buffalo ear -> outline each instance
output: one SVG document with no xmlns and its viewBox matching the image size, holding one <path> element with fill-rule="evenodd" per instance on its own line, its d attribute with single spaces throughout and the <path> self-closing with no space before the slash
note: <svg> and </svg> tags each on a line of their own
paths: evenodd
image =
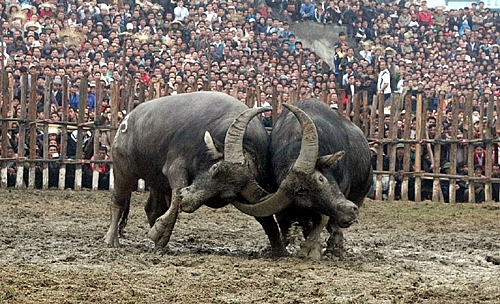
<svg viewBox="0 0 500 304">
<path fill-rule="evenodd" d="M 335 166 L 342 158 L 345 154 L 345 151 L 338 151 L 336 153 L 319 157 L 318 158 L 317 163 L 317 167 L 318 167 L 322 168 Z"/>
<path fill-rule="evenodd" d="M 206 145 L 208 152 L 209 155 L 211 156 L 212 160 L 223 158 L 224 149 L 224 145 L 219 141 L 211 136 L 211 135 L 207 130 L 204 135 L 204 141 Z"/>
</svg>

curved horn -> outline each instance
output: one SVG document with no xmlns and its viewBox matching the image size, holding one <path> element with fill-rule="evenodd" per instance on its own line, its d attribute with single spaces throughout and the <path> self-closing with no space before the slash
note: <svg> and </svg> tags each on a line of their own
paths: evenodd
<svg viewBox="0 0 500 304">
<path fill-rule="evenodd" d="M 263 107 L 259 108 L 255 108 L 249 109 L 240 114 L 235 120 L 232 124 L 227 131 L 225 139 L 224 156 L 224 160 L 230 163 L 244 163 L 243 144 L 243 139 L 245 132 L 247 126 L 250 122 L 255 116 L 271 109 L 270 107 Z"/>
<path fill-rule="evenodd" d="M 302 128 L 302 137 L 301 148 L 300 153 L 293 167 L 294 170 L 308 174 L 312 174 L 314 171 L 318 155 L 319 144 L 317 131 L 314 123 L 310 117 L 303 111 L 297 107 L 289 104 L 282 104 L 293 113 L 299 121 Z"/>
<path fill-rule="evenodd" d="M 283 210 L 292 204 L 292 200 L 279 188 L 278 191 L 265 198 L 261 202 L 254 204 L 247 204 L 236 202 L 231 202 L 237 209 L 246 214 L 256 217 L 265 217 L 270 216 L 279 212 Z"/>
</svg>

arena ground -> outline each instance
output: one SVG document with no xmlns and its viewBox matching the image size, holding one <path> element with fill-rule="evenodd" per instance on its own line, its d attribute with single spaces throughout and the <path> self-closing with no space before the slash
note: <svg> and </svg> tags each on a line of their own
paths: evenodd
<svg viewBox="0 0 500 304">
<path fill-rule="evenodd" d="M 500 203 L 458 204 L 366 201 L 358 222 L 345 231 L 347 255 L 345 260 L 324 259 L 320 261 L 307 261 L 295 256 L 273 260 L 266 255 L 267 239 L 258 222 L 231 207 L 215 210 L 204 207 L 192 214 L 181 214 L 166 255 L 160 256 L 152 252 L 153 244 L 147 237 L 148 226 L 142 206 L 148 195 L 144 193 L 134 193 L 130 219 L 120 248 L 108 248 L 103 240 L 109 221 L 110 192 L 42 191 L 16 191 L 0 190 L 0 302 L 11 303 L 299 303 L 498 303 L 500 296 Z M 290 251 L 296 254 L 300 238 L 290 244 Z"/>
</svg>

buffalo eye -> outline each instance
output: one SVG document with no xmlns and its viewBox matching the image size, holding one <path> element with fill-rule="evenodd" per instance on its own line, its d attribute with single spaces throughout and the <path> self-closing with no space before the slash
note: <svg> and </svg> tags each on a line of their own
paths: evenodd
<svg viewBox="0 0 500 304">
<path fill-rule="evenodd" d="M 215 163 L 214 166 L 213 164 L 209 170 L 209 174 L 210 173 L 212 174 L 216 172 L 219 166 L 219 163 Z"/>
</svg>

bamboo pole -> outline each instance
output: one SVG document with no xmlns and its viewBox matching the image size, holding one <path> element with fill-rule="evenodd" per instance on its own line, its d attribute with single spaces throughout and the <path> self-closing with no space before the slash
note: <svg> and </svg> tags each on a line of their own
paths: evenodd
<svg viewBox="0 0 500 304">
<path fill-rule="evenodd" d="M 35 121 L 37 113 L 37 106 L 35 98 L 36 98 L 36 88 L 37 90 L 36 81 L 37 77 L 38 79 L 38 74 L 31 74 L 31 84 L 30 99 L 28 105 L 28 118 Z M 37 147 L 36 143 L 37 139 L 36 124 L 31 124 L 29 130 L 29 134 L 30 138 L 29 143 L 29 158 L 33 159 L 37 158 L 36 151 L 36 147 Z M 35 189 L 36 163 L 29 163 L 29 172 L 28 189 Z"/>
<path fill-rule="evenodd" d="M 77 131 L 77 142 L 75 160 L 83 160 L 83 149 L 84 131 L 86 134 L 86 130 L 83 129 L 85 110 L 87 105 L 88 99 L 88 85 L 87 80 L 84 76 L 80 78 L 79 97 L 78 113 L 77 120 L 78 124 Z M 74 190 L 82 190 L 82 166 L 81 162 L 75 165 L 75 179 Z"/>
<path fill-rule="evenodd" d="M 441 138 L 443 131 L 443 118 L 444 98 L 444 94 L 438 94 L 438 110 L 436 122 L 437 122 L 437 128 L 436 137 Z M 440 173 L 441 167 L 441 153 L 443 143 L 434 144 L 433 173 L 437 174 Z M 433 201 L 443 201 L 443 195 L 441 189 L 440 180 L 436 178 L 433 179 L 432 198 Z"/>
<path fill-rule="evenodd" d="M 493 159 L 489 156 L 493 156 L 493 145 L 491 141 L 492 137 L 492 132 L 493 114 L 493 104 L 494 102 L 492 94 L 486 95 L 487 104 L 486 123 L 484 130 L 486 134 L 480 133 L 485 137 L 486 147 L 486 161 L 485 166 L 486 164 L 485 176 L 491 177 L 492 171 Z M 485 201 L 492 201 L 492 186 L 491 181 L 487 180 L 485 184 Z"/>
<path fill-rule="evenodd" d="M 376 95 L 374 95 L 372 105 L 370 116 L 369 139 L 370 138 L 374 138 L 374 133 L 375 135 L 377 116 L 378 116 L 380 120 L 380 116 L 381 115 L 377 114 L 378 104 L 378 96 Z"/>
<path fill-rule="evenodd" d="M 48 119 L 50 115 L 50 110 L 52 97 L 51 92 L 52 94 L 52 82 L 51 78 L 47 78 L 45 83 L 44 102 L 44 115 L 45 119 Z M 49 128 L 49 124 L 43 124 L 43 159 L 45 160 L 49 159 L 48 153 L 49 145 L 48 134 Z M 46 162 L 42 162 L 42 189 L 47 190 L 49 185 L 49 164 Z"/>
<path fill-rule="evenodd" d="M 95 111 L 95 116 L 94 114 L 95 121 L 100 121 L 102 113 L 102 102 L 103 96 L 102 91 L 103 87 L 100 81 L 96 83 L 96 103 L 94 111 Z M 93 159 L 98 161 L 99 149 L 99 145 L 101 134 L 101 129 L 95 129 L 93 135 Z M 99 164 L 94 164 L 94 169 L 92 173 L 92 190 L 94 191 L 98 189 L 99 172 L 98 167 L 99 169 Z"/>
<path fill-rule="evenodd" d="M 469 94 L 466 98 L 466 108 L 465 112 L 467 116 L 466 124 L 468 124 L 467 137 L 469 139 L 473 138 L 473 127 L 474 129 L 473 122 L 472 107 L 473 95 Z M 473 146 L 471 146 L 469 142 L 466 148 L 467 148 L 467 158 L 469 171 L 468 174 L 470 178 L 474 175 L 474 171 Z M 468 202 L 475 202 L 475 198 L 474 183 L 469 182 L 468 189 Z"/>
<path fill-rule="evenodd" d="M 351 97 L 353 105 L 353 117 L 352 122 L 353 120 L 354 124 L 360 128 L 362 128 L 362 126 L 360 124 L 360 99 L 361 95 L 358 93 L 356 93 L 351 96 Z"/>
<path fill-rule="evenodd" d="M 382 171 L 383 169 L 383 163 L 384 149 L 383 145 L 380 141 L 384 136 L 384 119 L 383 121 L 384 113 L 383 115 L 384 107 L 384 95 L 382 94 L 377 95 L 378 99 L 379 110 L 378 121 L 378 136 L 377 138 L 379 142 L 377 146 L 377 162 L 376 169 Z M 376 177 L 376 200 L 383 200 L 382 191 L 383 193 L 382 181 L 383 175 L 379 173 Z"/>
<path fill-rule="evenodd" d="M 403 138 L 409 139 L 411 135 L 412 113 L 412 103 L 411 94 L 407 94 L 405 97 L 405 126 Z M 409 172 L 410 164 L 410 157 L 408 152 L 410 151 L 410 143 L 404 143 L 404 149 L 405 153 L 403 157 L 403 168 L 404 172 Z M 408 199 L 408 193 L 407 189 L 409 189 L 408 184 L 409 186 L 409 177 L 405 174 L 402 178 L 401 191 L 401 199 L 405 201 L 409 200 Z"/>
<path fill-rule="evenodd" d="M 62 82 L 62 112 L 61 121 L 66 122 L 68 121 L 69 99 L 68 97 L 69 95 L 69 83 L 68 76 L 64 75 Z M 67 151 L 68 129 L 67 124 L 63 124 L 61 128 L 61 149 L 60 151 L 62 161 L 66 160 L 67 155 Z M 59 189 L 62 190 L 66 188 L 66 163 L 61 163 L 59 171 Z"/>
<path fill-rule="evenodd" d="M 0 117 L 4 117 L 8 118 L 9 107 L 9 103 L 10 99 L 8 99 L 9 95 L 9 81 L 7 72 L 3 69 L 0 73 L 0 94 L 1 92 L 0 100 L 1 102 Z M 7 157 L 8 137 L 8 133 L 9 121 L 3 120 L 1 124 L 1 148 L 2 146 L 1 155 L 2 159 Z M 6 188 L 8 182 L 7 161 L 1 161 L 0 180 L 0 188 Z M 0 59 L 3 65 L 3 58 Z M 3 46 L 0 50 L 3 51 Z"/>
<path fill-rule="evenodd" d="M 458 117 L 459 109 L 459 103 L 457 95 L 451 97 L 452 119 L 452 125 L 451 142 L 452 140 L 450 151 L 450 172 L 452 175 L 456 175 L 457 161 L 458 143 L 453 141 L 457 140 L 457 136 L 459 131 L 458 129 L 459 125 L 459 115 Z M 449 199 L 450 203 L 452 202 L 456 202 L 456 179 L 450 179 L 449 192 Z"/>
<path fill-rule="evenodd" d="M 363 121 L 360 123 L 362 123 L 362 127 L 361 127 L 366 138 L 367 136 L 368 138 L 370 129 L 369 126 L 369 118 L 368 95 L 368 91 L 364 90 L 366 91 L 363 91 L 362 99 L 363 103 L 363 117 L 362 115 Z"/>
<path fill-rule="evenodd" d="M 400 113 L 400 103 L 401 95 L 398 93 L 393 93 L 391 96 L 391 124 L 389 127 L 389 138 L 397 138 L 398 124 L 399 117 Z M 390 201 L 393 201 L 395 198 L 395 177 L 394 173 L 396 168 L 396 147 L 394 144 L 390 144 L 388 149 L 389 159 L 395 161 L 391 161 L 389 170 L 391 174 L 389 176 L 389 191 L 388 196 Z"/>
<path fill-rule="evenodd" d="M 344 98 L 345 91 L 342 89 L 338 89 L 337 91 L 339 98 L 338 102 L 337 103 L 337 110 L 340 115 L 342 116 L 346 115 L 344 113 L 345 109 Z"/>
<path fill-rule="evenodd" d="M 425 125 L 425 114 L 423 106 L 422 94 L 417 94 L 417 107 L 416 114 L 417 112 L 416 129 L 416 139 L 421 140 L 423 139 L 424 130 L 426 126 Z M 422 143 L 416 144 L 415 157 L 414 168 L 414 172 L 420 172 L 421 170 Z M 421 200 L 421 186 L 422 182 L 420 176 L 421 175 L 415 175 L 415 201 L 420 202 Z"/>
</svg>

